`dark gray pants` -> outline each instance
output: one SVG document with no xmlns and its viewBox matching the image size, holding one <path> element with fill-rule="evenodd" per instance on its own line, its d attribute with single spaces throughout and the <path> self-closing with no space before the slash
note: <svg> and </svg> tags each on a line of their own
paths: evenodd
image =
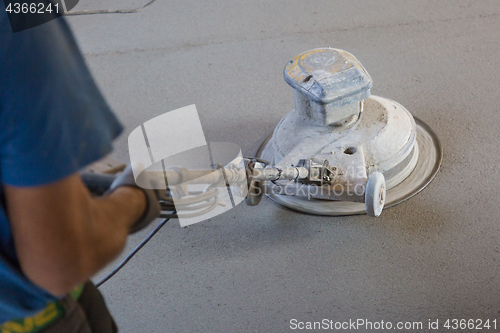
<svg viewBox="0 0 500 333">
<path fill-rule="evenodd" d="M 70 297 L 65 297 L 61 302 L 65 310 L 65 315 L 52 325 L 41 331 L 40 333 L 117 333 L 118 331 L 117 327 L 107 308 L 101 293 L 97 289 L 91 282 L 87 282 L 77 302 Z"/>
</svg>

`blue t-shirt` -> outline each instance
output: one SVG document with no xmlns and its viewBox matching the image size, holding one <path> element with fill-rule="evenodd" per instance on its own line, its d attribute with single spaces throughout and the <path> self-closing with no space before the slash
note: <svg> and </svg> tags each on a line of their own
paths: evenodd
<svg viewBox="0 0 500 333">
<path fill-rule="evenodd" d="M 5 10 L 4 2 L 0 0 L 0 181 L 4 184 L 22 187 L 38 186 L 59 180 L 76 172 L 85 166 L 103 157 L 111 151 L 111 141 L 121 133 L 122 128 L 103 98 L 95 84 L 66 22 L 62 17 L 37 27 L 13 34 Z M 5 210 L 4 192 L 0 186 L 0 323 L 14 319 L 27 317 L 43 309 L 54 297 L 28 280 L 22 272 L 17 258 L 10 226 Z"/>
</svg>

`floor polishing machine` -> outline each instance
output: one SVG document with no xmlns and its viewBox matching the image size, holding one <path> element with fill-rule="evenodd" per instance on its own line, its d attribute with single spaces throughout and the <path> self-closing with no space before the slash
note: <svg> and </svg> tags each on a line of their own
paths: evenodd
<svg viewBox="0 0 500 333">
<path fill-rule="evenodd" d="M 384 207 L 393 206 L 413 196 L 429 184 L 439 170 L 442 158 L 442 150 L 437 136 L 425 123 L 412 116 L 408 110 L 394 100 L 370 95 L 372 79 L 358 60 L 352 54 L 339 49 L 321 48 L 304 52 L 288 62 L 284 69 L 284 79 L 293 89 L 295 109 L 282 118 L 274 130 L 263 142 L 254 158 L 241 158 L 218 168 L 219 172 L 212 170 L 190 170 L 180 167 L 171 167 L 148 177 L 167 184 L 165 197 L 162 203 L 165 211 L 176 211 L 175 215 L 167 214 L 163 217 L 177 217 L 183 211 L 190 211 L 186 216 L 201 216 L 216 208 L 219 204 L 217 187 L 235 188 L 248 205 L 256 206 L 265 194 L 278 203 L 292 209 L 313 214 L 337 216 L 367 213 L 375 218 L 380 215 Z M 209 183 L 204 191 L 191 192 L 178 184 Z M 109 184 L 113 177 L 98 181 L 88 175 L 83 179 L 92 186 Z"/>
<path fill-rule="evenodd" d="M 437 137 L 428 125 L 413 116 L 405 107 L 390 99 L 369 95 L 373 80 L 358 60 L 352 54 L 339 49 L 321 48 L 304 52 L 288 62 L 284 69 L 284 79 L 293 89 L 295 109 L 285 115 L 272 132 L 264 141 L 253 158 L 238 158 L 225 165 L 212 165 L 212 169 L 188 169 L 176 166 L 146 173 L 146 180 L 163 184 L 165 190 L 161 203 L 163 221 L 109 274 L 97 284 L 99 286 L 120 270 L 137 251 L 171 218 L 204 216 L 223 204 L 220 200 L 220 188 L 225 188 L 250 206 L 258 205 L 264 193 L 279 204 L 305 213 L 335 216 L 361 214 L 377 217 L 385 207 L 393 206 L 415 195 L 429 184 L 438 172 L 442 159 L 442 149 Z M 114 174 L 126 167 L 107 160 L 90 166 L 81 178 L 95 195 L 104 194 L 115 178 Z M 187 184 L 203 185 L 205 190 L 190 191 Z"/>
</svg>

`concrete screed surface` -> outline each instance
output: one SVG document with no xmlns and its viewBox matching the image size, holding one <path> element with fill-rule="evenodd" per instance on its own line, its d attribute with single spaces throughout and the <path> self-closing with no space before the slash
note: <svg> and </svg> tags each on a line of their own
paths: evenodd
<svg viewBox="0 0 500 333">
<path fill-rule="evenodd" d="M 293 108 L 292 89 L 283 81 L 282 68 L 292 57 L 309 49 L 328 46 L 343 49 L 355 55 L 367 69 L 375 83 L 371 93 L 396 100 L 432 127 L 440 137 L 444 150 L 444 163 L 436 179 L 421 193 L 404 203 L 384 211 L 380 218 L 311 216 L 288 210 L 265 198 L 258 207 L 239 206 L 225 214 L 184 229 L 175 220 L 167 224 L 120 273 L 101 288 L 122 332 L 290 332 L 290 320 L 319 321 L 325 318 L 337 321 L 362 318 L 372 321 L 422 321 L 425 327 L 430 320 L 481 318 L 500 321 L 500 199 L 498 195 L 500 152 L 498 141 L 500 82 L 500 5 L 498 1 L 447 0 L 425 1 L 210 1 L 158 1 L 138 14 L 94 15 L 68 18 L 95 79 L 127 129 L 116 144 L 115 157 L 128 161 L 127 136 L 136 126 L 158 115 L 191 104 L 197 105 L 208 142 L 232 142 L 241 146 L 245 155 L 252 155 L 282 117 Z M 74 10 L 134 8 L 148 1 L 111 1 L 83 0 Z M 121 259 L 144 238 L 151 228 L 131 237 Z M 95 278 L 100 278 L 112 268 L 112 264 Z"/>
</svg>

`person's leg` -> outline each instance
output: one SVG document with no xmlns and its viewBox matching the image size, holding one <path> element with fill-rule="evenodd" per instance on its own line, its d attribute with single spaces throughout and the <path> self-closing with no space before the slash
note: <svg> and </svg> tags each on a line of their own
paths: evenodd
<svg viewBox="0 0 500 333">
<path fill-rule="evenodd" d="M 114 333 L 118 332 L 117 326 L 106 305 L 103 297 L 93 283 L 89 281 L 85 284 L 84 289 L 81 295 L 78 299 L 78 302 L 86 315 L 89 325 L 94 333 Z"/>
<path fill-rule="evenodd" d="M 64 309 L 64 316 L 56 321 L 55 323 L 42 330 L 40 333 L 60 333 L 64 332 L 71 333 L 94 333 L 91 329 L 88 322 L 85 314 L 83 310 L 79 304 L 74 300 L 70 297 L 66 297 L 59 302 Z"/>
<path fill-rule="evenodd" d="M 103 298 L 101 294 L 91 282 L 87 282 L 84 286 L 83 290 L 77 301 L 74 300 L 69 296 L 60 301 L 65 311 L 64 317 L 60 319 L 52 325 L 41 331 L 40 333 L 117 333 L 118 331 L 117 327 L 106 306 Z"/>
</svg>

